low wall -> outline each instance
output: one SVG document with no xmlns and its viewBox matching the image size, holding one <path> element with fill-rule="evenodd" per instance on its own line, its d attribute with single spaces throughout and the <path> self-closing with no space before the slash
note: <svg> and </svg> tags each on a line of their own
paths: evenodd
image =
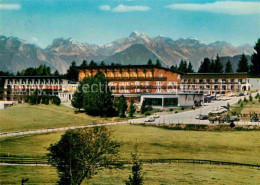
<svg viewBox="0 0 260 185">
<path fill-rule="evenodd" d="M 16 101 L 0 101 L 0 110 L 2 110 L 8 107 L 10 105 L 19 103 Z"/>
</svg>

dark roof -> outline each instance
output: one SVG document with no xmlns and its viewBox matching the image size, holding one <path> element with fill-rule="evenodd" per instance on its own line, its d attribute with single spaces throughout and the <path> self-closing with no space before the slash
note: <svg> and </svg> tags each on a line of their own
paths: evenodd
<svg viewBox="0 0 260 185">
<path fill-rule="evenodd" d="M 77 66 L 78 69 L 105 69 L 105 68 L 109 69 L 118 68 L 116 69 L 121 68 L 146 68 L 148 69 L 153 68 L 162 69 L 167 71 L 171 71 L 171 72 L 180 74 L 182 73 L 175 71 L 177 72 L 174 72 L 168 68 L 164 67 L 160 67 L 155 65 L 116 65 L 110 66 L 112 65 L 108 65 L 104 66 L 87 66 L 85 67 Z"/>
</svg>

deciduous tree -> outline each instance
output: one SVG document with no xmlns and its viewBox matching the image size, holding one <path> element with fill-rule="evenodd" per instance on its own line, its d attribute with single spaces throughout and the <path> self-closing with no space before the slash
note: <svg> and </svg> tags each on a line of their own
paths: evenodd
<svg viewBox="0 0 260 185">
<path fill-rule="evenodd" d="M 111 131 L 104 127 L 94 127 L 96 128 L 83 129 L 79 129 L 66 131 L 65 135 L 62 135 L 60 141 L 55 144 L 51 144 L 48 149 L 49 153 L 47 154 L 49 163 L 56 168 L 59 176 L 58 184 L 63 185 L 80 185 L 84 179 L 88 179 L 92 177 L 97 171 L 101 167 L 117 167 L 120 165 L 114 162 L 117 157 L 119 151 L 120 143 L 111 139 Z"/>
</svg>

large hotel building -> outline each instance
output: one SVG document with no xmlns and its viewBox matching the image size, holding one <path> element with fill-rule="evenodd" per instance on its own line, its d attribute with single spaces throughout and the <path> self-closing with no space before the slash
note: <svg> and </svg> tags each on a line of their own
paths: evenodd
<svg viewBox="0 0 260 185">
<path fill-rule="evenodd" d="M 252 76 L 246 73 L 232 73 L 228 74 L 222 73 L 195 73 L 181 74 L 170 70 L 170 69 L 153 65 L 115 65 L 111 66 L 96 66 L 78 67 L 79 73 L 79 81 L 82 81 L 86 77 L 92 77 L 99 72 L 103 72 L 108 80 L 109 82 L 109 86 L 115 98 L 117 98 L 123 94 L 127 100 L 134 99 L 136 103 L 140 104 L 145 100 L 149 105 L 160 107 L 166 107 L 185 106 L 202 105 L 204 102 L 204 95 L 209 94 L 213 95 L 222 94 L 229 92 L 234 92 L 256 90 L 260 89 L 260 78 Z M 22 101 L 26 95 L 29 95 L 37 91 L 60 97 L 62 102 L 70 101 L 73 97 L 73 95 L 77 88 L 78 84 L 59 77 L 49 76 L 8 76 L 4 77 L 0 77 L 0 86 L 3 81 L 4 83 L 2 94 L 0 89 L 0 100 L 15 101 Z"/>
<path fill-rule="evenodd" d="M 255 77 L 246 73 L 190 73 L 182 75 L 182 77 L 180 89 L 184 92 L 202 91 L 205 94 L 223 94 L 229 92 L 249 91 L 253 90 L 260 89 L 260 79 L 259 77 Z"/>
<path fill-rule="evenodd" d="M 71 100 L 73 95 L 77 88 L 77 83 L 72 83 L 69 81 L 60 77 L 54 76 L 3 76 L 1 77 L 0 77 L 4 82 L 3 91 L 0 95 L 0 100 L 11 101 L 22 101 L 24 100 L 26 95 L 30 95 L 36 92 L 40 93 L 38 94 L 53 96 L 58 96 L 63 102 Z"/>
<path fill-rule="evenodd" d="M 172 72 L 170 69 L 153 65 L 116 65 L 114 66 L 109 66 L 79 67 L 79 82 L 86 77 L 90 77 L 95 75 L 100 71 L 104 73 L 109 82 L 109 86 L 112 90 L 114 96 L 118 97 L 123 94 L 127 99 L 134 99 L 136 103 L 142 103 L 143 100 L 146 100 L 149 105 L 161 107 L 180 106 L 190 106 L 196 104 L 202 104 L 203 99 L 203 95 L 200 93 L 184 93 L 180 92 L 181 75 L 180 73 Z"/>
</svg>

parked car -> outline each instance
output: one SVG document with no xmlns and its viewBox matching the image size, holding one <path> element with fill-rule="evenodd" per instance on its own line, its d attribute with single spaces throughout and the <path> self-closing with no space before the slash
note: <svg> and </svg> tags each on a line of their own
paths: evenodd
<svg viewBox="0 0 260 185">
<path fill-rule="evenodd" d="M 206 115 L 200 115 L 199 119 L 202 120 L 207 120 L 208 118 L 208 116 Z"/>
<path fill-rule="evenodd" d="M 259 118 L 257 117 L 251 117 L 250 122 L 259 122 Z"/>
<path fill-rule="evenodd" d="M 152 116 L 148 117 L 145 119 L 145 122 L 154 122 L 155 120 L 156 119 Z"/>
<path fill-rule="evenodd" d="M 230 119 L 230 121 L 239 121 L 240 119 L 236 116 L 231 116 Z"/>
<path fill-rule="evenodd" d="M 200 114 L 196 116 L 195 119 L 200 119 L 201 114 L 200 116 Z"/>
<path fill-rule="evenodd" d="M 152 116 L 155 118 L 159 118 L 160 116 L 156 113 L 155 112 Z"/>
<path fill-rule="evenodd" d="M 229 110 L 229 107 L 227 106 L 220 106 L 223 108 Z"/>
</svg>

